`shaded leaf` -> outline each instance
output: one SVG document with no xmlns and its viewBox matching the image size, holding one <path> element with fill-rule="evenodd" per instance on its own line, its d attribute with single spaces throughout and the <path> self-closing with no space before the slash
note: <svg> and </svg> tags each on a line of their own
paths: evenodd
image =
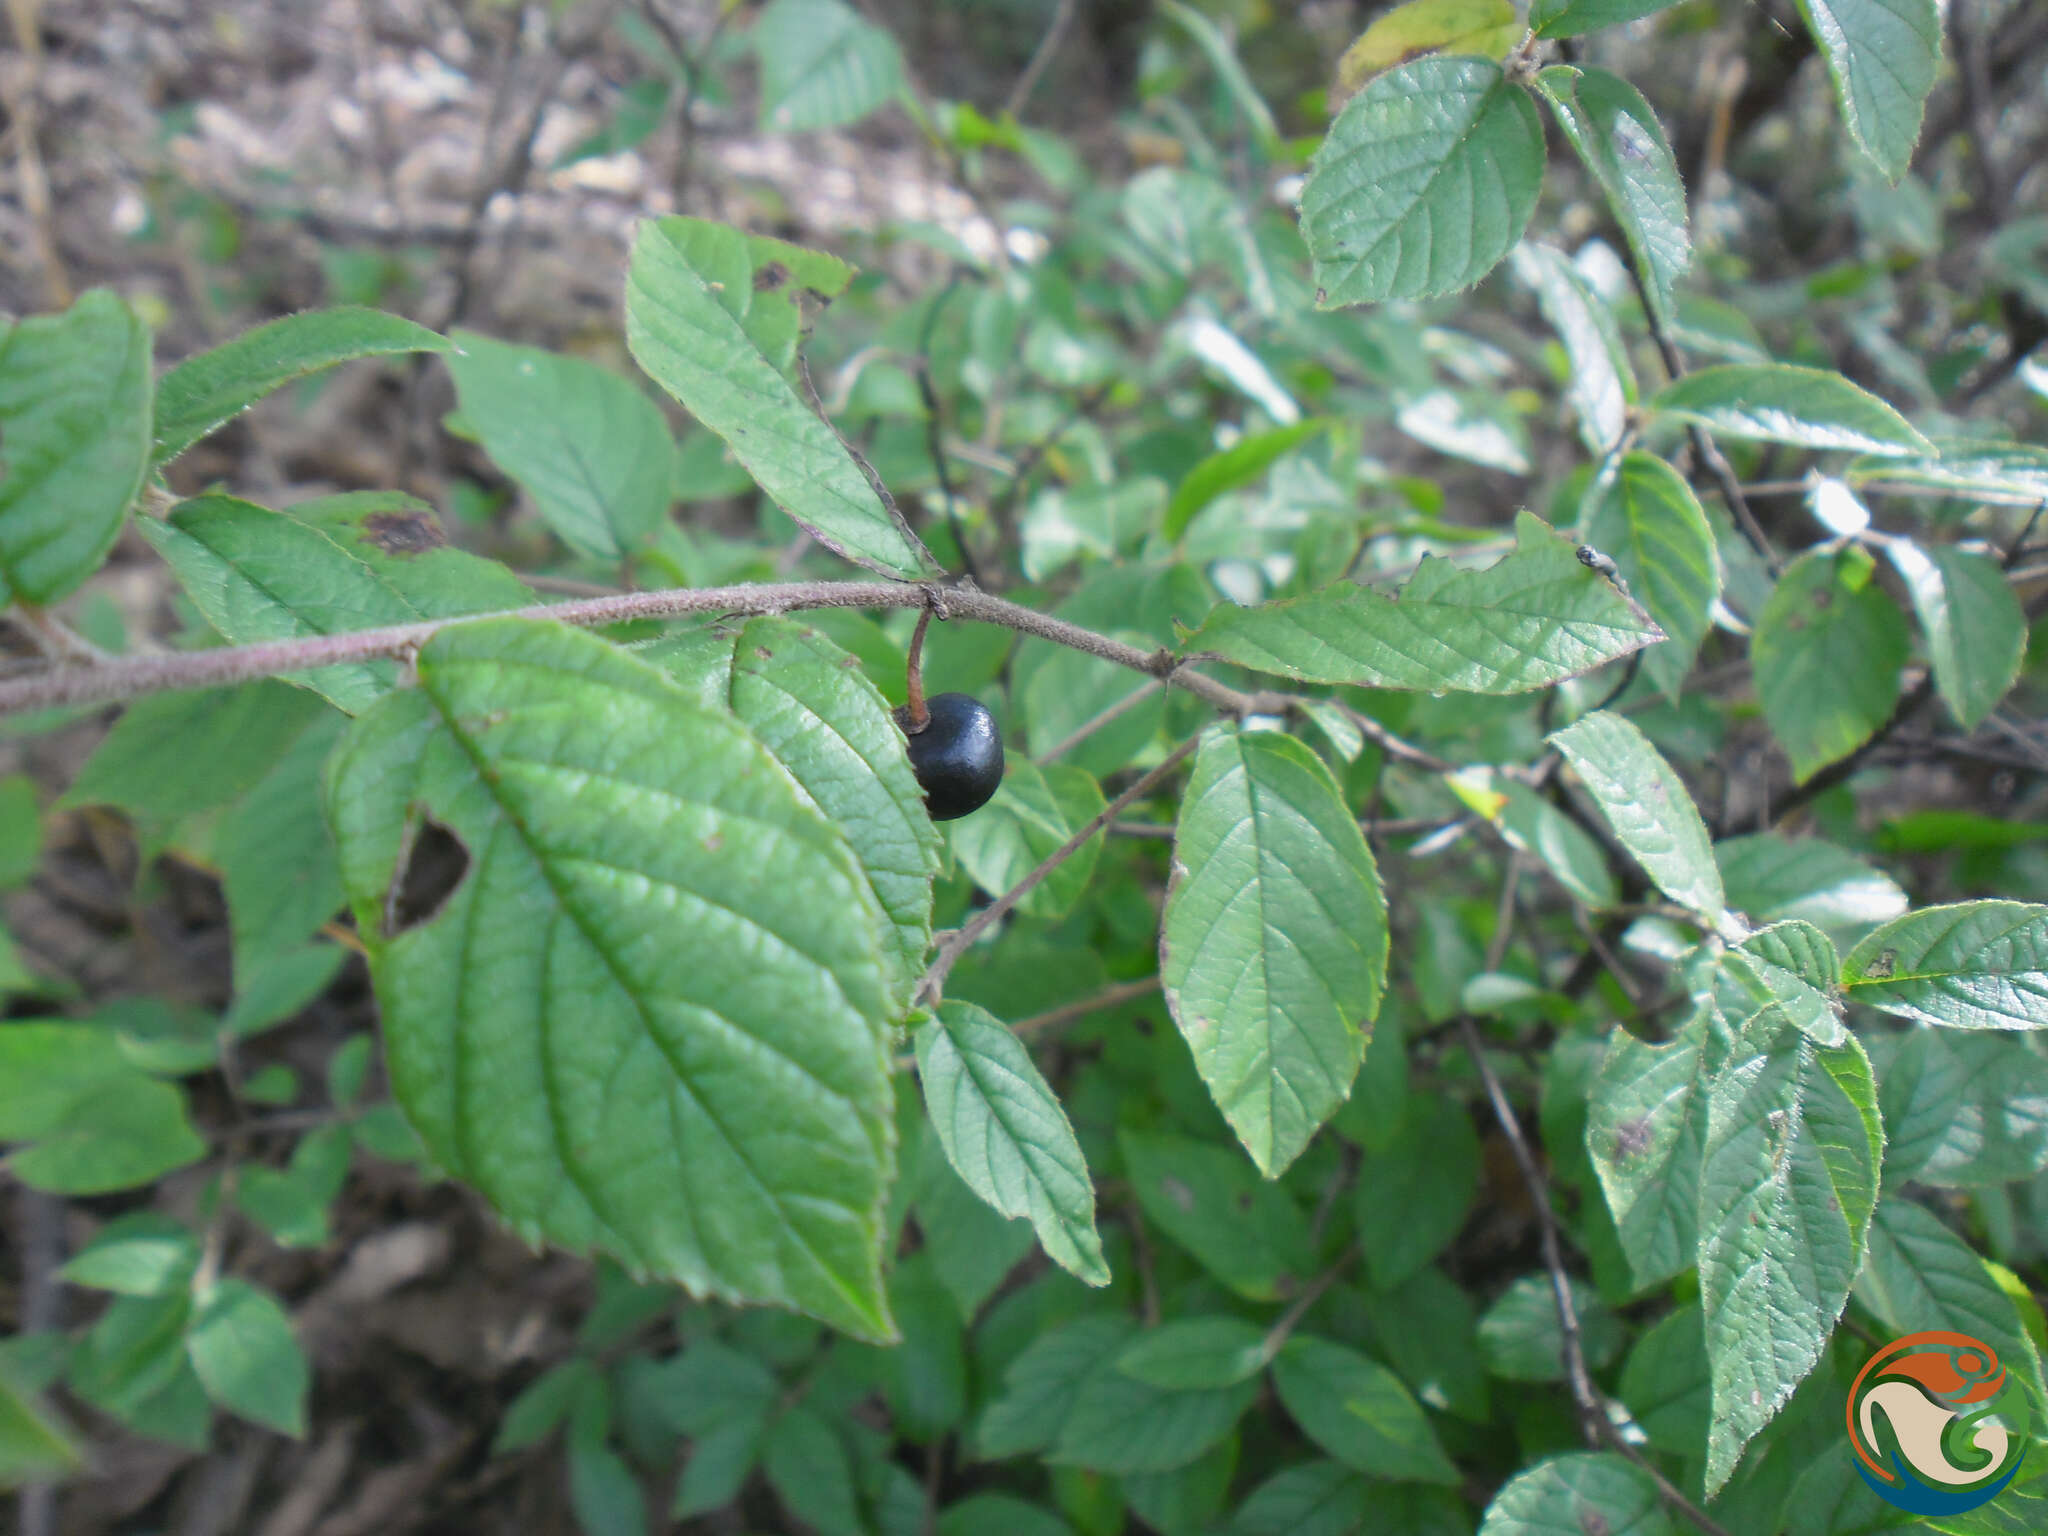
<svg viewBox="0 0 2048 1536">
<path fill-rule="evenodd" d="M 1356 1470 L 1394 1481 L 1418 1481 L 1456 1484 L 1460 1475 L 1447 1457 L 1424 1413 L 1397 1378 L 1384 1367 L 1342 1344 L 1305 1334 L 1295 1334 L 1282 1349 L 1273 1366 L 1274 1383 L 1289 1412 L 1306 1435 L 1331 1456 Z"/>
<path fill-rule="evenodd" d="M 1587 1536 L 1596 1529 L 1605 1536 L 1676 1536 L 1676 1528 L 1665 1509 L 1659 1489 L 1648 1471 L 1611 1452 L 1584 1452 L 1554 1457 L 1516 1475 L 1497 1493 L 1482 1522 L 1478 1536 Z"/>
<path fill-rule="evenodd" d="M 1772 731 L 1790 758 L 1796 780 L 1802 781 L 1863 745 L 1888 718 L 1898 697 L 1909 646 L 1902 614 L 1870 577 L 1871 560 L 1858 546 L 1835 551 L 1811 550 L 1788 566 L 1759 612 L 1751 646 L 1751 660 L 1760 702 Z"/>
<path fill-rule="evenodd" d="M 1721 841 L 1713 847 L 1726 889 L 1728 905 L 1760 925 L 1795 917 L 1826 929 L 1885 922 L 1906 912 L 1907 895 L 1890 877 L 1843 848 L 1819 838 L 1791 839 L 1775 833 L 1760 833 Z"/>
<path fill-rule="evenodd" d="M 1627 410 L 1636 397 L 1636 382 L 1617 323 L 1604 301 L 1561 251 L 1535 241 L 1523 241 L 1513 252 L 1516 275 L 1534 292 L 1545 317 L 1557 334 L 1566 355 L 1568 371 L 1563 390 L 1579 420 L 1581 436 L 1592 453 L 1603 456 L 1619 443 L 1626 425 Z"/>
<path fill-rule="evenodd" d="M 1283 1186 L 1261 1180 L 1247 1161 L 1233 1149 L 1180 1136 L 1121 1129 L 1116 1139 L 1134 1192 L 1148 1221 L 1190 1254 L 1218 1281 L 1251 1301 L 1274 1301 L 1294 1293 L 1312 1272 L 1314 1253 L 1307 1220 Z"/>
<path fill-rule="evenodd" d="M 1966 730 L 1973 729 L 1994 709 L 2018 676 L 2027 645 L 2027 620 L 2002 567 L 1988 555 L 1941 544 L 1925 548 L 1904 538 L 1889 541 L 1885 550 L 1903 578 L 1927 641 L 1937 687 L 1957 720 Z"/>
<path fill-rule="evenodd" d="M 1643 452 L 1624 454 L 1611 478 L 1597 479 L 1582 526 L 1588 542 L 1614 559 L 1631 591 L 1669 639 L 1644 653 L 1646 674 L 1675 702 L 1710 626 L 1709 615 L 1722 590 L 1723 572 L 1712 530 L 1691 487 L 1666 461 Z"/>
</svg>

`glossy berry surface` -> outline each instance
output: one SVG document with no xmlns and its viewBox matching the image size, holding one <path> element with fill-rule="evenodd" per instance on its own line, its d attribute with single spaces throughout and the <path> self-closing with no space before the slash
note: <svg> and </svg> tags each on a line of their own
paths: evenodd
<svg viewBox="0 0 2048 1536">
<path fill-rule="evenodd" d="M 977 810 L 993 796 L 1003 777 L 1004 749 L 994 718 L 979 701 L 963 693 L 947 692 L 927 700 L 928 720 L 922 731 L 911 731 L 907 708 L 896 710 L 897 723 L 905 732 L 909 758 L 933 821 L 957 819 Z"/>
</svg>

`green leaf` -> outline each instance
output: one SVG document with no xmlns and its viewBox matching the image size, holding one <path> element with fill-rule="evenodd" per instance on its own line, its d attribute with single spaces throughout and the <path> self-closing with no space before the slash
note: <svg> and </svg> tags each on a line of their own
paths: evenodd
<svg viewBox="0 0 2048 1536">
<path fill-rule="evenodd" d="M 1888 876 L 1842 848 L 1819 838 L 1792 839 L 1770 832 L 1724 840 L 1713 849 L 1723 877 L 1729 906 L 1759 925 L 1795 918 L 1826 928 L 1855 927 L 1887 921 L 1904 913 L 1908 904 L 1905 892 Z"/>
<path fill-rule="evenodd" d="M 1675 702 L 1710 625 L 1709 614 L 1722 589 L 1722 568 L 1712 530 L 1689 484 L 1662 459 L 1639 451 L 1623 455 L 1613 475 L 1597 480 L 1582 524 L 1587 542 L 1614 559 L 1634 595 L 1669 639 L 1644 654 L 1645 673 Z"/>
<path fill-rule="evenodd" d="M 1380 1486 L 1341 1463 L 1326 1459 L 1297 1464 L 1274 1474 L 1252 1491 L 1229 1527 L 1234 1536 L 1357 1536 L 1364 1531 Z"/>
<path fill-rule="evenodd" d="M 511 1403 L 502 1417 L 490 1449 L 493 1456 L 503 1455 L 540 1442 L 566 1418 L 575 1400 L 582 1394 L 605 1389 L 602 1375 L 593 1361 L 584 1356 L 575 1356 L 547 1370 L 533 1380 Z"/>
<path fill-rule="evenodd" d="M 0 534 L 0 605 L 21 601 L 46 604 L 68 594 L 96 570 L 119 534 L 129 507 L 141 489 L 149 461 L 151 340 L 148 331 L 119 297 L 103 288 L 83 294 L 66 313 L 0 323 Z"/>
<path fill-rule="evenodd" d="M 1854 450 L 1879 454 L 1928 454 L 1933 446 L 1889 405 L 1835 372 L 1776 363 L 1719 365 L 1696 370 L 1667 385 L 1647 403 L 1646 411 L 1699 425 L 1719 434 L 1825 450 Z"/>
<path fill-rule="evenodd" d="M 190 1362 L 211 1400 L 254 1423 L 298 1439 L 304 1435 L 306 1400 L 310 1385 L 310 1371 L 287 1314 L 274 1295 L 237 1277 L 224 1278 L 199 1302 L 186 1342 Z"/>
<path fill-rule="evenodd" d="M 1117 1354 L 1136 1330 L 1132 1321 L 1120 1313 L 1095 1313 L 1066 1323 L 1038 1336 L 1007 1366 L 1001 1388 L 982 1415 L 976 1436 L 977 1454 L 984 1459 L 1000 1459 L 1048 1449 L 1058 1438 L 1085 1383 L 1095 1374 L 1114 1371 Z"/>
<path fill-rule="evenodd" d="M 288 1167 L 280 1170 L 258 1165 L 245 1166 L 235 1194 L 240 1209 L 285 1247 L 320 1247 L 331 1237 L 328 1211 L 347 1178 L 353 1148 L 347 1128 L 331 1124 L 307 1135 L 295 1148 Z"/>
<path fill-rule="evenodd" d="M 1870 577 L 1870 556 L 1854 546 L 1837 551 L 1813 550 L 1786 568 L 1758 615 L 1751 646 L 1751 661 L 1760 703 L 1774 735 L 1787 752 L 1799 782 L 1860 747 L 1892 713 L 1910 645 L 1901 613 Z"/>
<path fill-rule="evenodd" d="M 1058 762 L 1041 769 L 1030 762 L 1012 760 L 994 798 L 982 810 L 948 824 L 947 837 L 960 864 L 981 888 L 995 896 L 1016 885 L 1104 809 L 1105 802 L 1096 781 L 1083 770 Z M 1087 887 L 1100 854 L 1102 841 L 1098 835 L 1085 843 L 1018 904 L 1027 915 L 1056 919 L 1065 915 Z"/>
<path fill-rule="evenodd" d="M 1875 1203 L 1882 1137 L 1870 1064 L 1852 1035 L 1841 1049 L 1823 1049 L 1795 1030 L 1765 1023 L 1743 1046 L 1710 1090 L 1700 1196 L 1699 1269 L 1714 1406 L 1705 1483 L 1710 1495 L 1724 1485 L 1744 1447 L 1772 1418 L 1819 1359 L 1862 1261 L 1869 1218 Z"/>
<path fill-rule="evenodd" d="M 1514 1476 L 1495 1497 L 1482 1520 L 1479 1536 L 1585 1536 L 1595 1529 L 1610 1536 L 1678 1536 L 1677 1528 L 1667 1513 L 1658 1487 L 1649 1471 L 1611 1452 L 1584 1452 L 1554 1457 Z"/>
<path fill-rule="evenodd" d="M 1293 1295 L 1313 1272 L 1314 1252 L 1307 1221 L 1284 1187 L 1262 1180 L 1236 1150 L 1180 1136 L 1123 1129 L 1116 1138 L 1132 1188 L 1146 1219 L 1198 1261 L 1219 1282 L 1250 1301 L 1271 1302 Z"/>
<path fill-rule="evenodd" d="M 1574 150 L 1599 185 L 1637 260 L 1650 308 L 1669 324 L 1677 318 L 1676 285 L 1691 263 L 1685 190 L 1663 129 L 1643 96 L 1628 81 L 1600 69 L 1557 66 L 1543 70 L 1536 81 Z"/>
<path fill-rule="evenodd" d="M 1007 1494 L 979 1493 L 947 1506 L 939 1515 L 934 1528 L 934 1536 L 1072 1536 L 1071 1527 L 1055 1515 Z"/>
<path fill-rule="evenodd" d="M 1411 1098 L 1406 1105 L 1390 1142 L 1363 1155 L 1352 1208 L 1372 1287 L 1383 1292 L 1397 1287 L 1447 1247 L 1463 1226 L 1479 1191 L 1482 1148 L 1463 1104 L 1440 1098 Z"/>
<path fill-rule="evenodd" d="M 1986 1262 L 1927 1208 L 1892 1194 L 1879 1203 L 1872 1218 L 1866 1263 L 1855 1284 L 1855 1296 L 1895 1335 L 1930 1329 L 1964 1333 L 1993 1347 L 1999 1364 L 2027 1389 L 2033 1418 L 2048 1410 L 2048 1387 L 2044 1387 L 2040 1355 L 2016 1305 L 1992 1276 Z"/>
<path fill-rule="evenodd" d="M 1850 999 L 1905 1018 L 1956 1029 L 2048 1029 L 2048 906 L 2006 901 L 1976 901 L 1923 909 L 1898 919 L 1865 937 L 1844 961 L 1841 982 Z"/>
<path fill-rule="evenodd" d="M 585 1536 L 644 1536 L 646 1521 L 644 1499 L 638 1482 L 623 1457 L 594 1435 L 578 1434 L 570 1437 L 567 1454 L 570 1502 L 578 1527 Z"/>
<path fill-rule="evenodd" d="M 890 925 L 884 936 L 894 995 L 906 1001 L 931 942 L 931 893 L 943 844 L 924 807 L 923 796 L 909 765 L 902 735 L 880 693 L 852 657 L 816 630 L 787 619 L 755 619 L 715 649 L 719 675 L 710 684 L 713 701 L 728 706 L 791 774 L 815 806 L 845 834 Z"/>
<path fill-rule="evenodd" d="M 1272 1357 L 1271 1331 L 1238 1317 L 1218 1315 L 1174 1319 L 1138 1335 L 1117 1357 L 1117 1370 L 1139 1381 L 1167 1391 L 1223 1388 L 1248 1379 L 1264 1369 Z"/>
<path fill-rule="evenodd" d="M 1563 344 L 1568 370 L 1563 390 L 1579 420 L 1582 439 L 1595 456 L 1607 454 L 1622 440 L 1628 411 L 1638 391 L 1618 325 L 1609 307 L 1565 255 L 1551 246 L 1525 240 L 1514 249 L 1515 274 L 1536 296 L 1543 313 Z"/>
<path fill-rule="evenodd" d="M 1721 880 L 1704 823 L 1683 782 L 1638 727 L 1621 715 L 1603 711 L 1589 714 L 1548 738 L 1568 759 L 1619 841 L 1670 898 L 1694 910 L 1710 926 L 1718 924 L 1726 906 Z"/>
<path fill-rule="evenodd" d="M 1624 1364 L 1616 1392 L 1655 1449 L 1697 1457 L 1705 1445 L 1711 1414 L 1711 1380 L 1705 1352 L 1702 1315 L 1698 1305 L 1689 1303 L 1663 1318 L 1640 1336 Z"/>
<path fill-rule="evenodd" d="M 1256 482 L 1277 461 L 1330 426 L 1328 418 L 1314 417 L 1242 437 L 1235 443 L 1198 461 L 1175 487 L 1165 513 L 1162 535 L 1169 540 L 1178 540 L 1196 514 L 1220 496 Z"/>
<path fill-rule="evenodd" d="M 1352 92 L 1371 77 L 1420 55 L 1436 52 L 1500 58 L 1515 39 L 1516 15 L 1510 0 L 1409 0 L 1379 15 L 1341 57 L 1337 71 L 1340 89 Z"/>
<path fill-rule="evenodd" d="M 887 575 L 915 578 L 936 569 L 929 554 L 900 518 L 885 506 L 831 428 L 804 405 L 713 291 L 682 240 L 663 223 L 643 224 L 634 242 L 626 295 L 627 340 L 633 356 L 654 380 L 719 437 L 778 505 L 830 550 Z"/>
<path fill-rule="evenodd" d="M 1618 1027 L 1613 1033 L 1588 1096 L 1586 1143 L 1638 1288 L 1647 1288 L 1688 1270 L 1696 1263 L 1698 1191 L 1706 1124 L 1706 1100 L 1703 1078 L 1704 1016 L 1692 1020 L 1668 1043 L 1651 1046 Z"/>
<path fill-rule="evenodd" d="M 1542 184 L 1544 153 L 1541 121 L 1527 94 L 1490 61 L 1466 56 L 1414 60 L 1379 76 L 1346 103 L 1315 155 L 1300 203 L 1301 225 L 1314 265 L 1319 308 L 1445 294 L 1469 287 L 1491 271 L 1519 239 L 1535 207 Z"/>
<path fill-rule="evenodd" d="M 1306 1435 L 1333 1458 L 1361 1472 L 1393 1481 L 1421 1481 L 1455 1485 L 1461 1476 L 1446 1455 L 1424 1413 L 1397 1378 L 1384 1367 L 1340 1343 L 1298 1333 L 1284 1345 L 1273 1365 L 1274 1384 L 1289 1412 Z"/>
<path fill-rule="evenodd" d="M 68 1430 L 7 1371 L 0 1368 L 0 1490 L 27 1483 L 53 1481 L 83 1466 L 83 1457 Z"/>
<path fill-rule="evenodd" d="M 1540 36 L 1554 38 L 1576 36 L 1613 26 L 1623 25 L 1673 7 L 1679 0 L 1533 0 L 1529 13 L 1529 24 Z"/>
<path fill-rule="evenodd" d="M 1484 570 L 1463 569 L 1437 557 L 1426 557 L 1396 599 L 1346 581 L 1307 595 L 1252 607 L 1220 606 L 1184 643 L 1190 654 L 1213 653 L 1238 664 L 1301 681 L 1402 689 L 1510 694 L 1546 687 L 1641 649 L 1664 636 L 1646 613 L 1605 578 L 1576 559 L 1572 547 L 1530 514 L 1517 515 L 1517 550 Z"/>
<path fill-rule="evenodd" d="M 778 373 L 787 373 L 793 362 L 800 340 L 815 314 L 806 307 L 821 305 L 842 294 L 856 270 L 836 256 L 706 220 L 671 215 L 658 221 L 659 232 L 674 246 Z"/>
<path fill-rule="evenodd" d="M 190 1229 L 173 1218 L 149 1212 L 137 1212 L 111 1221 L 62 1268 L 62 1277 L 71 1284 L 140 1297 L 165 1296 L 185 1286 L 201 1257 L 197 1238 Z"/>
<path fill-rule="evenodd" d="M 1565 1380 L 1563 1339 L 1552 1282 L 1547 1274 L 1518 1276 L 1495 1301 L 1478 1323 L 1479 1342 L 1490 1373 L 1505 1380 L 1531 1382 Z M 1623 1340 L 1621 1323 L 1593 1291 L 1575 1281 L 1570 1286 L 1586 1362 L 1595 1369 L 1603 1368 L 1620 1350 Z"/>
<path fill-rule="evenodd" d="M 1902 538 L 1889 541 L 1885 550 L 1904 580 L 1927 641 L 1937 687 L 1957 720 L 1967 731 L 1982 723 L 2017 678 L 2027 645 L 2027 621 L 2002 567 L 1990 556 L 1944 544 L 1926 548 Z"/>
<path fill-rule="evenodd" d="M 154 464 L 165 464 L 268 394 L 297 379 L 354 359 L 420 352 L 445 353 L 453 349 L 451 341 L 402 317 L 367 308 L 346 306 L 291 315 L 254 328 L 217 347 L 184 360 L 166 373 L 156 386 Z"/>
<path fill-rule="evenodd" d="M 759 124 L 763 131 L 792 132 L 834 127 L 858 121 L 893 97 L 902 86 L 902 65 L 896 43 L 889 33 L 867 21 L 841 0 L 772 0 L 756 21 L 751 35 L 761 64 Z"/>
<path fill-rule="evenodd" d="M 529 492 L 547 525 L 574 551 L 598 558 L 611 558 L 644 545 L 664 522 L 671 498 L 676 448 L 660 409 L 634 383 L 596 364 L 535 348 L 514 346 L 465 330 L 454 334 L 458 349 L 447 358 L 463 416 L 493 460 Z"/>
<path fill-rule="evenodd" d="M 762 1465 L 768 1481 L 789 1515 L 825 1536 L 864 1536 L 866 1527 L 861 1518 L 853 1467 L 841 1433 L 825 1416 L 801 1404 L 781 1414 L 769 1426 L 762 1443 Z"/>
<path fill-rule="evenodd" d="M 1507 844 L 1540 860 L 1555 879 L 1575 898 L 1595 911 L 1613 906 L 1619 899 L 1619 890 L 1608 864 L 1607 854 L 1598 841 L 1529 786 L 1513 779 L 1495 778 L 1490 789 L 1502 797 L 1499 812 L 1493 819 Z"/>
<path fill-rule="evenodd" d="M 1175 868 L 1160 932 L 1161 978 L 1166 1000 L 1216 1103 L 1262 1172 L 1274 1177 L 1294 1161 L 1316 1130 L 1348 1096 L 1384 986 L 1388 943 L 1384 897 L 1371 853 L 1327 768 L 1304 744 L 1276 733 L 1217 729 L 1205 736 L 1181 808 L 1175 836 Z"/>
<path fill-rule="evenodd" d="M 849 845 L 735 718 L 702 707 L 663 675 L 590 635 L 537 621 L 485 620 L 442 631 L 417 656 L 418 688 L 389 696 L 359 719 L 333 761 L 328 796 L 344 877 L 381 1003 L 394 1090 L 436 1160 L 477 1186 L 527 1239 L 602 1251 L 701 1294 L 790 1305 L 870 1340 L 892 1336 L 878 1269 L 893 1156 L 880 914 Z M 445 865 L 429 897 L 407 882 L 423 842 Z"/>
<path fill-rule="evenodd" d="M 1799 10 L 1827 62 L 1845 120 L 1856 142 L 1891 182 L 1898 182 L 1906 172 L 1919 136 L 1926 99 L 1934 84 L 1941 53 L 1941 21 L 1937 0 L 1798 0 Z"/>
<path fill-rule="evenodd" d="M 1163 1473 L 1190 1465 L 1225 1437 L 1258 1394 L 1258 1383 L 1250 1378 L 1225 1387 L 1168 1391 L 1120 1371 L 1112 1368 L 1093 1371 L 1083 1379 L 1046 1460 L 1053 1465 L 1078 1466 L 1117 1476 Z"/>
<path fill-rule="evenodd" d="M 1093 1188 L 1082 1152 L 1058 1100 L 1021 1043 L 1002 1023 L 972 1004 L 951 1002 L 916 1037 L 918 1068 L 933 1126 L 952 1166 L 981 1198 L 1006 1217 L 1028 1217 L 1053 1261 L 1091 1285 L 1104 1285 L 1110 1277 L 1095 1227 Z"/>
<path fill-rule="evenodd" d="M 1034 1247 L 1034 1232 L 1027 1220 L 1006 1220 L 971 1190 L 953 1169 L 936 1136 L 920 1136 L 914 1172 L 914 1207 L 920 1233 L 941 1283 L 946 1287 L 962 1317 L 971 1320 L 1019 1261 Z"/>
<path fill-rule="evenodd" d="M 43 839 L 40 815 L 40 794 L 33 779 L 24 774 L 11 774 L 0 778 L 0 889 L 10 889 L 26 884 L 34 875 L 41 859 Z"/>
<path fill-rule="evenodd" d="M 149 1077 L 128 1063 L 113 1032 L 90 1024 L 19 1022 L 0 1025 L 0 1142 L 21 1142 L 0 1163 L 13 1177 L 31 1188 L 69 1195 L 102 1194 L 143 1185 L 205 1156 L 207 1147 L 188 1122 L 184 1098 L 176 1087 Z"/>
<path fill-rule="evenodd" d="M 1997 1185 L 2028 1178 L 2048 1167 L 2048 1062 L 2029 1048 L 2023 1038 L 2009 1033 L 1960 1033 L 1919 1026 L 1900 1035 L 1874 1035 L 1870 1047 L 1879 1073 L 1880 1101 L 1887 1129 L 1886 1186 L 1896 1187 L 1910 1181 L 1945 1186 Z"/>
<path fill-rule="evenodd" d="M 281 964 L 345 904 L 332 838 L 321 810 L 319 790 L 325 763 L 347 722 L 337 713 L 322 710 L 270 770 L 223 815 L 213 834 L 213 853 L 228 904 L 237 991 L 248 993 L 256 979 Z"/>
</svg>

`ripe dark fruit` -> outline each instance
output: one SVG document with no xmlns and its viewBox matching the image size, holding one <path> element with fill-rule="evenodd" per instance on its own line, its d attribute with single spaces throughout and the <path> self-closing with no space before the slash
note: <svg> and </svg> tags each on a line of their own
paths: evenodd
<svg viewBox="0 0 2048 1536">
<path fill-rule="evenodd" d="M 934 822 L 964 817 L 988 802 L 1004 776 L 1004 750 L 993 715 L 977 700 L 966 694 L 948 691 L 925 700 L 928 717 L 923 729 L 912 728 L 909 706 L 896 711 L 897 724 L 905 731 L 908 756 Z"/>
</svg>

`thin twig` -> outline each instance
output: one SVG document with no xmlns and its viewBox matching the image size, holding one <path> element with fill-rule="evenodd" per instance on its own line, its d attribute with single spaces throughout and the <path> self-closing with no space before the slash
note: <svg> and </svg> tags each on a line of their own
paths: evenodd
<svg viewBox="0 0 2048 1536">
<path fill-rule="evenodd" d="M 1013 118 L 1020 118 L 1045 70 L 1059 49 L 1076 10 L 1076 0 L 1059 0 L 1055 14 L 1004 104 L 1004 111 Z"/>
<path fill-rule="evenodd" d="M 808 343 L 812 319 L 806 317 L 802 342 L 796 353 L 796 362 L 800 383 L 811 409 L 854 462 L 892 522 L 929 571 L 936 573 L 942 569 L 918 535 L 914 532 L 893 495 L 866 455 L 847 438 L 832 418 L 816 388 L 809 369 L 805 348 Z M 872 564 L 866 560 L 853 556 L 860 564 Z"/>
<path fill-rule="evenodd" d="M 1345 1252 L 1314 1279 L 1289 1306 L 1270 1328 L 1264 1338 L 1262 1352 L 1267 1359 L 1273 1358 L 1284 1345 L 1303 1317 L 1355 1261 L 1361 1251 L 1360 1246 L 1355 1243 L 1347 1245 Z"/>
<path fill-rule="evenodd" d="M 1011 1026 L 1012 1032 L 1021 1037 L 1028 1037 L 1054 1029 L 1094 1013 L 1108 1010 L 1158 991 L 1162 983 L 1156 972 L 1146 977 L 1113 984 L 1090 996 L 1029 1017 Z"/>
<path fill-rule="evenodd" d="M 1039 756 L 1036 760 L 1041 766 L 1057 759 L 1098 730 L 1124 715 L 1167 686 L 1165 678 L 1154 678 L 1099 712 Z"/>
<path fill-rule="evenodd" d="M 937 319 L 961 279 L 958 266 L 953 267 L 942 290 L 932 299 L 921 327 L 915 370 L 917 384 L 926 415 L 926 441 L 945 504 L 945 514 L 968 577 L 980 586 L 988 585 L 971 549 L 943 439 L 944 413 L 933 379 L 930 352 Z"/>
<path fill-rule="evenodd" d="M 935 1006 L 942 994 L 944 981 L 961 954 L 1027 896 L 1126 807 L 1150 793 L 1176 770 L 1181 762 L 1196 750 L 1200 736 L 1186 740 L 1157 766 L 1142 776 L 1023 878 L 938 944 L 933 957 L 912 998 Z"/>
</svg>

